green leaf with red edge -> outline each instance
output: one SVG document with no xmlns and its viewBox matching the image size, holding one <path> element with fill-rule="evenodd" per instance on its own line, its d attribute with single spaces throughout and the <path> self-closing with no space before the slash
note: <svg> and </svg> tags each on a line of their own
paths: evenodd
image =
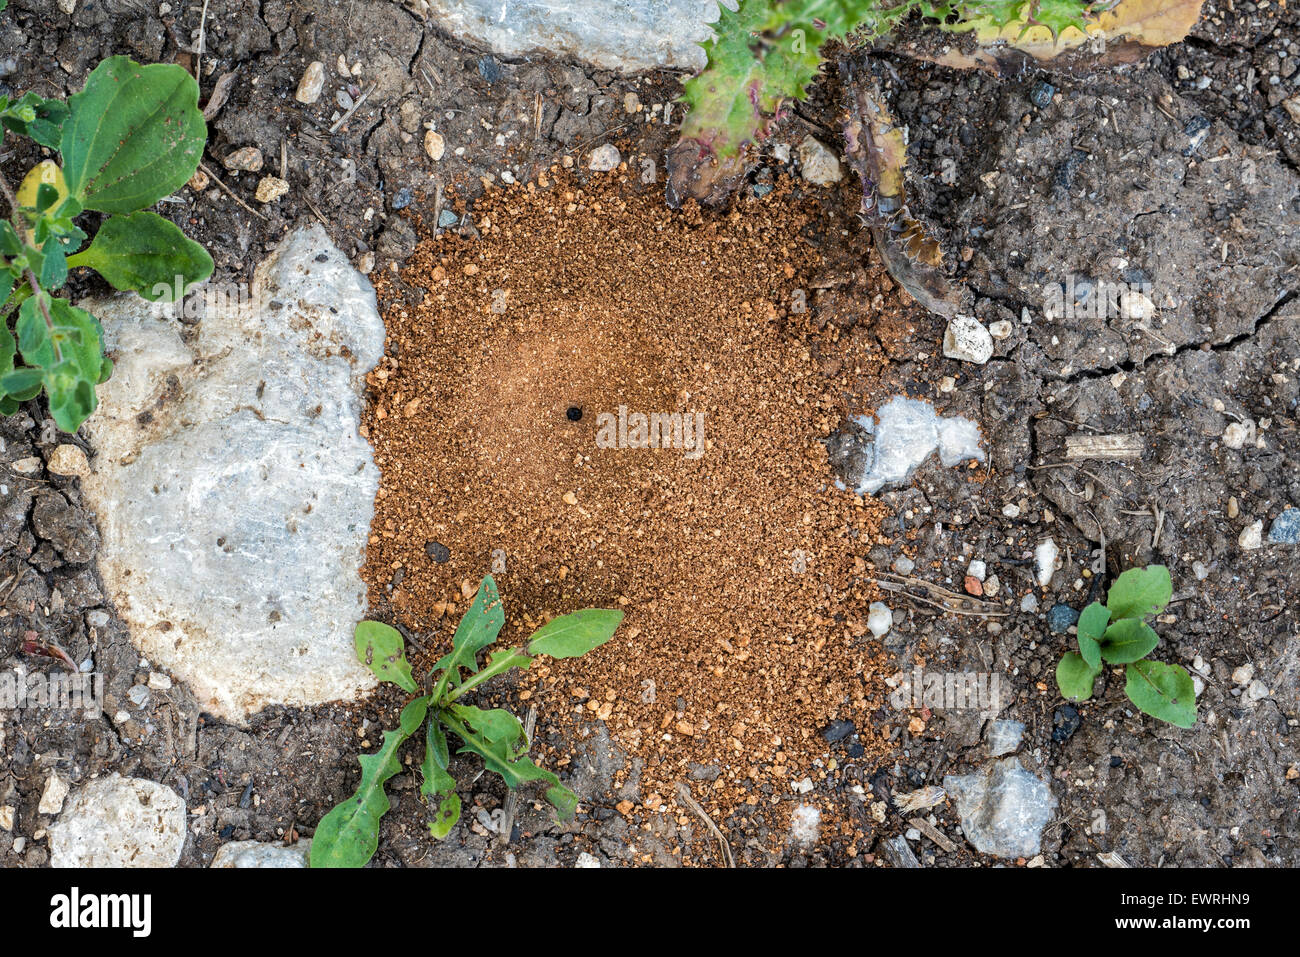
<svg viewBox="0 0 1300 957">
<path fill-rule="evenodd" d="M 84 208 L 108 213 L 129 213 L 145 209 L 187 183 L 196 170 L 207 138 L 206 124 L 198 107 L 198 85 L 188 71 L 176 64 L 142 65 L 125 56 L 113 56 L 101 62 L 90 74 L 82 91 L 68 98 L 69 115 L 63 124 L 60 147 L 67 186 Z"/>
</svg>

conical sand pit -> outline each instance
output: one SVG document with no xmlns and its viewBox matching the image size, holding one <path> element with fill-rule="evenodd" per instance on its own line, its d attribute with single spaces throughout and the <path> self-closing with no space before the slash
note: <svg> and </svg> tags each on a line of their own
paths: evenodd
<svg viewBox="0 0 1300 957">
<path fill-rule="evenodd" d="M 534 666 L 513 694 L 538 706 L 541 726 L 603 720 L 618 745 L 643 762 L 639 794 L 650 809 L 675 799 L 675 784 L 695 772 L 694 793 L 714 815 L 763 802 L 793 806 L 803 779 L 821 780 L 834 765 L 821 732 L 835 718 L 852 720 L 871 750 L 869 713 L 879 696 L 865 609 L 872 596 L 861 558 L 876 540 L 875 505 L 835 488 L 821 440 L 839 424 L 848 372 L 864 372 L 853 338 L 809 327 L 801 307 L 820 258 L 809 237 L 848 227 L 779 191 L 723 221 L 674 216 L 653 196 L 638 197 L 612 178 L 596 188 L 567 184 L 495 194 L 474 210 L 483 238 L 442 237 L 423 246 L 403 280 L 425 291 L 421 303 L 389 307 L 387 357 L 375 373 L 367 426 L 383 476 L 365 573 L 375 611 L 386 610 L 439 650 L 467 604 L 463 592 L 493 570 L 506 601 L 506 643 L 556 614 L 592 604 L 626 609 L 627 619 L 615 640 L 584 660 Z M 562 768 L 561 748 L 546 761 Z"/>
</svg>

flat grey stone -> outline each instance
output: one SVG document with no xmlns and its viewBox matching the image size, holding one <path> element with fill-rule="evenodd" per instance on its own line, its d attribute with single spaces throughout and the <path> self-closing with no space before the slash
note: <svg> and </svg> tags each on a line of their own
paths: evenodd
<svg viewBox="0 0 1300 957">
<path fill-rule="evenodd" d="M 311 839 L 306 839 L 291 846 L 253 841 L 237 841 L 228 843 L 219 848 L 210 866 L 215 869 L 270 868 L 308 868 Z"/>
<path fill-rule="evenodd" d="M 677 68 L 697 71 L 705 65 L 704 51 L 697 44 L 711 35 L 707 25 L 718 20 L 717 0 L 476 0 L 421 0 L 427 7 L 427 15 L 458 39 L 475 41 L 501 56 L 514 57 L 542 53 L 581 60 L 603 68 L 631 72 L 655 69 Z"/>
<path fill-rule="evenodd" d="M 318 225 L 292 233 L 256 271 L 250 297 L 202 318 L 195 338 L 182 339 L 181 324 L 132 294 L 86 305 L 103 323 L 115 373 L 99 390 L 101 406 L 86 425 L 96 455 L 82 487 L 101 529 L 98 569 L 141 654 L 189 684 L 204 711 L 238 721 L 272 704 L 302 706 L 355 697 L 375 684 L 354 656 L 352 630 L 367 608 L 360 575 L 379 475 L 369 445 L 358 433 L 364 376 L 381 357 L 385 333 L 371 286 L 343 257 Z"/>
<path fill-rule="evenodd" d="M 111 774 L 91 781 L 76 790 L 66 802 L 56 822 L 49 827 L 50 865 L 55 868 L 174 867 L 178 863 L 185 841 L 186 810 L 183 800 L 171 789 L 148 780 Z"/>
</svg>

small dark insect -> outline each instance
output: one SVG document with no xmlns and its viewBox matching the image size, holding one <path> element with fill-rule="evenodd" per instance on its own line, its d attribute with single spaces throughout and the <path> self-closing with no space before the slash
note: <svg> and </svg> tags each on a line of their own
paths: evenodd
<svg viewBox="0 0 1300 957">
<path fill-rule="evenodd" d="M 577 406 L 570 406 L 566 412 L 566 416 L 569 421 L 574 422 L 580 421 L 583 415 L 583 411 L 581 407 Z"/>
</svg>

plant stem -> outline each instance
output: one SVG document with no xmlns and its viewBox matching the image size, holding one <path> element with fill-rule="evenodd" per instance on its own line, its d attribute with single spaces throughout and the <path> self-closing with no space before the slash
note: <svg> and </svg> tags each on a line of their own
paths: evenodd
<svg viewBox="0 0 1300 957">
<path fill-rule="evenodd" d="M 512 648 L 481 670 L 464 681 L 453 691 L 448 700 L 450 702 L 458 699 L 478 685 L 514 667 L 522 667 L 526 668 L 531 659 L 522 654 L 522 648 Z M 520 663 L 516 656 L 524 658 L 524 664 Z"/>
<path fill-rule="evenodd" d="M 23 271 L 31 291 L 30 295 L 35 295 L 38 307 L 48 330 L 51 334 L 51 344 L 57 362 L 62 360 L 61 351 L 57 339 L 53 336 L 54 326 L 47 302 L 42 297 L 39 281 L 31 268 L 27 268 Z M 0 171 L 0 190 L 3 194 L 10 207 L 16 231 L 22 237 L 22 227 L 19 221 L 19 207 L 16 197 L 5 176 Z M 3 316 L 7 318 L 8 312 Z"/>
</svg>

